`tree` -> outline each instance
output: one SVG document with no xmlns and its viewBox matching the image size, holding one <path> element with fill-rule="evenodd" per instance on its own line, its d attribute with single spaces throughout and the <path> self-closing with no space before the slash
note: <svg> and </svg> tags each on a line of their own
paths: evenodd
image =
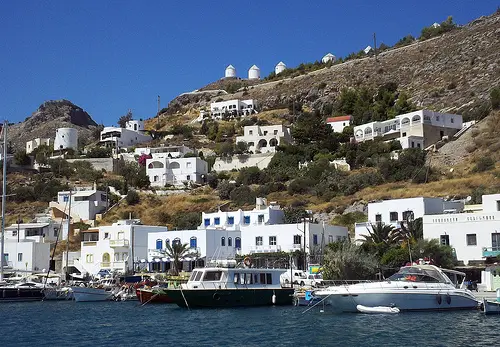
<svg viewBox="0 0 500 347">
<path fill-rule="evenodd" d="M 190 250 L 187 243 L 183 244 L 179 242 L 173 242 L 173 244 L 166 243 L 165 255 L 172 260 L 173 267 L 171 270 L 173 275 L 178 276 L 181 265 L 181 260 L 188 255 Z"/>
<path fill-rule="evenodd" d="M 201 223 L 201 214 L 197 212 L 182 212 L 174 217 L 174 219 L 173 223 L 177 229 L 182 230 L 192 230 L 197 228 Z"/>
<path fill-rule="evenodd" d="M 292 136 L 297 144 L 304 144 L 315 143 L 320 142 L 326 140 L 329 135 L 333 132 L 331 128 L 322 118 L 318 112 L 310 113 L 305 112 L 300 115 L 297 119 L 293 126 L 292 131 Z"/>
<path fill-rule="evenodd" d="M 134 190 L 130 190 L 127 194 L 126 196 L 126 200 L 129 206 L 130 205 L 134 205 L 140 202 L 140 197 L 138 193 Z"/>
<path fill-rule="evenodd" d="M 47 164 L 50 156 L 52 152 L 52 148 L 46 145 L 40 145 L 32 151 L 31 155 L 34 156 L 35 160 L 38 164 Z"/>
<path fill-rule="evenodd" d="M 21 151 L 17 151 L 14 155 L 14 160 L 15 164 L 22 166 L 30 165 L 31 164 L 31 160 L 29 156 L 27 155 L 25 150 L 19 150 Z"/>
<path fill-rule="evenodd" d="M 423 239 L 423 222 L 421 217 L 414 220 L 410 220 L 402 222 L 400 225 L 400 235 L 406 239 L 410 240 L 410 242 L 415 242 L 419 240 Z"/>
<path fill-rule="evenodd" d="M 118 123 L 119 127 L 124 128 L 126 127 L 126 123 L 131 120 L 133 119 L 133 115 L 131 110 L 129 109 L 125 115 L 120 117 L 117 123 Z"/>
<path fill-rule="evenodd" d="M 70 178 L 74 173 L 74 171 L 69 162 L 65 160 L 60 158 L 55 158 L 57 159 L 50 159 L 48 162 L 51 171 L 54 175 L 56 177 L 63 177 Z"/>
<path fill-rule="evenodd" d="M 138 159 L 138 164 L 143 167 L 145 167 L 147 159 L 151 159 L 152 157 L 152 155 L 150 154 L 142 154 Z"/>
<path fill-rule="evenodd" d="M 283 209 L 284 215 L 284 223 L 287 224 L 292 224 L 299 223 L 303 221 L 303 218 L 307 218 L 310 216 L 309 215 L 306 210 L 302 208 L 292 207 L 287 207 Z"/>
<path fill-rule="evenodd" d="M 248 145 L 246 142 L 242 141 L 238 142 L 237 141 L 234 151 L 234 153 L 239 154 L 243 154 L 247 153 L 248 149 Z"/>
<path fill-rule="evenodd" d="M 371 224 L 371 228 L 367 228 L 368 234 L 364 235 L 360 235 L 364 238 L 364 242 L 373 244 L 377 245 L 381 245 L 390 246 L 399 242 L 401 238 L 401 236 L 393 226 L 389 224 L 384 224 L 380 222 L 376 222 L 378 223 Z"/>
<path fill-rule="evenodd" d="M 86 153 L 86 157 L 89 158 L 107 158 L 111 157 L 112 151 L 112 149 L 107 147 L 93 147 Z"/>
<path fill-rule="evenodd" d="M 354 280 L 372 278 L 377 271 L 379 266 L 376 256 L 372 254 L 364 252 L 362 247 L 348 241 L 339 242 L 331 243 L 326 246 L 326 250 L 324 258 L 323 272 L 325 279 L 331 280 L 335 280 L 339 279 L 344 280 Z"/>
<path fill-rule="evenodd" d="M 123 162 L 119 170 L 119 174 L 123 176 L 128 186 L 129 185 L 140 189 L 149 187 L 150 183 L 149 178 L 146 173 L 146 167 L 141 167 L 138 163 L 132 162 Z"/>
<path fill-rule="evenodd" d="M 215 151 L 217 154 L 223 157 L 228 157 L 233 155 L 234 151 L 234 147 L 232 143 L 230 142 L 225 142 L 227 141 L 221 143 L 217 143 Z"/>
</svg>

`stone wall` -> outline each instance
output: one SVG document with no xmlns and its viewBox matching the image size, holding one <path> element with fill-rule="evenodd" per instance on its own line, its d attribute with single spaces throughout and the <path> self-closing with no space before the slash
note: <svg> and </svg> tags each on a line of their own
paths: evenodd
<svg viewBox="0 0 500 347">
<path fill-rule="evenodd" d="M 212 169 L 216 171 L 230 171 L 233 169 L 238 170 L 244 167 L 250 167 L 255 166 L 262 170 L 266 168 L 269 164 L 271 160 L 275 153 L 264 153 L 262 154 L 254 154 L 236 155 L 231 157 L 225 158 L 220 157 L 216 159 Z"/>
<path fill-rule="evenodd" d="M 93 165 L 94 169 L 99 171 L 103 169 L 104 169 L 108 172 L 114 172 L 117 168 L 118 159 L 108 158 L 80 158 L 78 159 L 70 159 L 66 160 L 70 163 L 77 161 L 85 161 L 89 162 Z"/>
</svg>

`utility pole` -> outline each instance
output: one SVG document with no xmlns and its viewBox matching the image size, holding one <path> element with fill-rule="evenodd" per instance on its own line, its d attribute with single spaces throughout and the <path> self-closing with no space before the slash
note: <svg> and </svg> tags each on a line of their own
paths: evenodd
<svg viewBox="0 0 500 347">
<path fill-rule="evenodd" d="M 158 94 L 157 99 L 157 129 L 159 125 L 160 106 L 160 97 Z"/>
<path fill-rule="evenodd" d="M 303 229 L 304 237 L 304 260 L 303 258 L 304 271 L 306 271 L 307 264 L 306 255 L 306 226 L 307 220 L 305 216 L 304 219 L 304 231 Z"/>
<path fill-rule="evenodd" d="M 70 280 L 69 279 L 69 268 L 68 264 L 69 254 L 70 232 L 71 218 L 71 208 L 72 192 L 72 188 L 70 188 L 69 195 L 68 219 L 67 226 L 67 234 L 66 247 L 66 251 L 65 264 L 66 262 L 65 277 L 66 281 Z"/>
<path fill-rule="evenodd" d="M 2 196 L 2 205 L 1 236 L 0 243 L 1 241 L 0 250 L 0 282 L 2 282 L 4 278 L 4 265 L 5 255 L 4 251 L 5 229 L 5 220 L 6 200 L 7 178 L 7 128 L 8 122 L 5 120 L 2 128 L 3 140 L 3 157 L 2 155 L 3 163 L 3 168 L 2 175 L 3 173 Z"/>
<path fill-rule="evenodd" d="M 375 60 L 377 60 L 377 48 L 376 37 L 376 33 L 373 34 L 374 44 L 374 48 Z"/>
</svg>

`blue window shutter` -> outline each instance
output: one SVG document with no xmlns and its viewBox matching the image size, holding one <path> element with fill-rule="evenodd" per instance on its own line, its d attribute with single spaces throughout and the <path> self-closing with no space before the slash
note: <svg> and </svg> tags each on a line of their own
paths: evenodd
<svg viewBox="0 0 500 347">
<path fill-rule="evenodd" d="M 204 219 L 204 224 L 205 226 L 209 226 L 210 224 L 210 219 L 208 218 L 206 219 Z"/>
<path fill-rule="evenodd" d="M 163 241 L 161 239 L 157 239 L 159 240 L 156 240 L 156 249 L 161 250 L 163 247 Z"/>
</svg>

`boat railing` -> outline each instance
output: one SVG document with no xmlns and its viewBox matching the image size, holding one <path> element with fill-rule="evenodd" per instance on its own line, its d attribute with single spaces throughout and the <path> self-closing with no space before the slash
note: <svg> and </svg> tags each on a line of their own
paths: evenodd
<svg viewBox="0 0 500 347">
<path fill-rule="evenodd" d="M 361 285 L 364 289 L 368 289 L 367 284 L 370 284 L 369 289 L 380 288 L 386 288 L 389 283 L 395 284 L 396 289 L 416 289 L 420 288 L 427 289 L 449 289 L 443 285 L 446 283 L 436 282 L 410 281 L 392 281 L 386 280 L 382 281 L 368 280 L 329 280 L 327 281 L 323 281 L 323 286 L 332 287 L 346 287 L 353 284 L 357 284 Z"/>
</svg>

